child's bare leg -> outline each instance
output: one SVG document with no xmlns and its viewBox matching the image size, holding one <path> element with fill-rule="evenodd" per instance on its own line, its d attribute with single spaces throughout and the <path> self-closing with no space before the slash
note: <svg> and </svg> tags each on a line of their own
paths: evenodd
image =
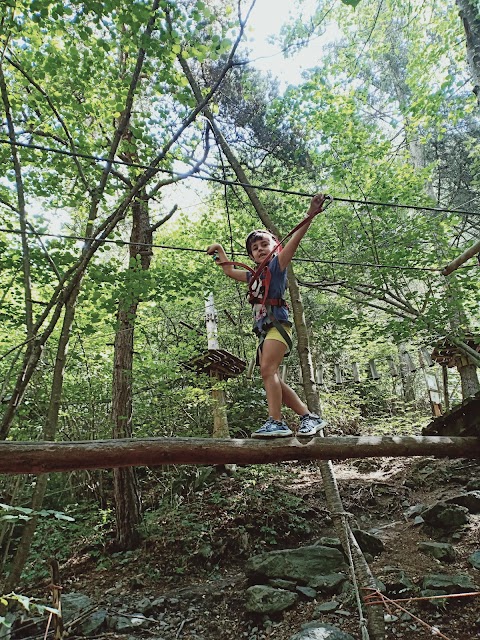
<svg viewBox="0 0 480 640">
<path fill-rule="evenodd" d="M 309 413 L 308 406 L 304 403 L 302 401 L 294 390 L 282 381 L 281 380 L 282 398 L 282 402 L 296 413 L 301 416 Z"/>
<path fill-rule="evenodd" d="M 284 355 L 287 348 L 285 344 L 277 340 L 264 340 L 260 357 L 260 370 L 265 390 L 266 391 L 269 414 L 275 420 L 281 421 L 281 410 L 283 395 L 282 383 L 279 374 L 278 370 Z"/>
</svg>

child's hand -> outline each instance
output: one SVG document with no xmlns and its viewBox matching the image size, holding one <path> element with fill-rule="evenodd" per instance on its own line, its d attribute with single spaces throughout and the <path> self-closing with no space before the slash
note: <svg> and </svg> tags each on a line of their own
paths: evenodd
<svg viewBox="0 0 480 640">
<path fill-rule="evenodd" d="M 320 213 L 323 209 L 324 204 L 326 199 L 326 194 L 316 194 L 312 199 L 307 214 L 308 216 L 313 217 Z"/>
<path fill-rule="evenodd" d="M 219 243 L 215 243 L 206 248 L 206 253 L 209 255 L 213 255 L 219 251 L 219 249 L 222 249 L 222 245 L 218 244 Z"/>
</svg>

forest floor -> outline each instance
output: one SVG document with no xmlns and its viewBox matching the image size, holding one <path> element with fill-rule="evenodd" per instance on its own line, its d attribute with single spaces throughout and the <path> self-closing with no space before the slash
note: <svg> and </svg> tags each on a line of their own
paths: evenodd
<svg viewBox="0 0 480 640">
<path fill-rule="evenodd" d="M 122 554 L 90 544 L 87 539 L 75 541 L 75 550 L 60 567 L 65 591 L 86 593 L 100 607 L 124 605 L 122 609 L 133 614 L 140 600 L 161 601 L 163 628 L 156 625 L 124 633 L 105 631 L 94 636 L 99 639 L 210 640 L 288 640 L 312 619 L 319 604 L 339 597 L 300 600 L 294 607 L 275 618 L 255 618 L 244 609 L 245 591 L 248 585 L 244 572 L 245 561 L 254 553 L 314 544 L 323 536 L 336 536 L 324 499 L 322 480 L 316 463 L 287 463 L 273 466 L 241 468 L 231 475 L 185 467 L 184 481 L 170 486 L 171 498 L 168 507 L 157 505 L 153 483 L 147 497 L 146 530 L 142 548 Z M 476 585 L 480 586 L 480 572 L 469 564 L 468 557 L 480 548 L 480 516 L 471 514 L 469 523 L 453 536 L 440 538 L 455 545 L 455 561 L 446 565 L 419 551 L 418 542 L 441 539 L 405 514 L 408 508 L 420 504 L 429 505 L 459 493 L 470 479 L 480 476 L 480 462 L 468 460 L 402 459 L 384 458 L 333 463 L 345 511 L 352 513 L 352 526 L 376 532 L 385 544 L 385 550 L 370 563 L 373 574 L 380 577 L 387 566 L 400 568 L 418 586 L 425 574 L 468 574 Z M 387 626 L 387 638 L 414 638 L 420 640 L 436 637 L 458 640 L 480 639 L 480 596 L 447 601 L 435 606 L 429 601 L 401 603 L 407 611 L 421 619 L 425 626 L 394 608 L 384 612 L 393 616 Z M 336 612 L 322 614 L 322 620 L 360 639 L 358 616 L 355 602 L 351 599 Z M 151 470 L 150 481 L 155 480 L 156 470 Z M 74 628 L 68 638 L 76 637 Z"/>
</svg>

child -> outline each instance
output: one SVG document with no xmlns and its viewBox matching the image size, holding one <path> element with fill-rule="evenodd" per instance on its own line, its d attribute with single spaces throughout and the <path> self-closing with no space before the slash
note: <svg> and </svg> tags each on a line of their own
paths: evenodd
<svg viewBox="0 0 480 640">
<path fill-rule="evenodd" d="M 250 271 L 235 268 L 229 261 L 221 244 L 214 243 L 207 248 L 207 253 L 213 256 L 228 277 L 251 284 L 250 291 L 250 299 L 254 312 L 254 331 L 261 337 L 258 353 L 261 374 L 267 398 L 269 417 L 263 426 L 252 434 L 252 438 L 291 436 L 293 433 L 282 418 L 281 411 L 283 403 L 301 416 L 298 436 L 313 436 L 327 424 L 319 416 L 309 413 L 307 406 L 290 387 L 283 382 L 279 375 L 279 368 L 285 354 L 290 352 L 292 325 L 288 318 L 288 307 L 283 297 L 287 284 L 287 269 L 302 239 L 315 216 L 322 211 L 326 196 L 318 193 L 312 199 L 306 216 L 311 219 L 295 231 L 283 249 L 278 245 L 278 241 L 272 233 L 266 230 L 257 230 L 250 233 L 246 240 L 247 253 L 258 266 L 267 260 L 269 275 L 263 272 L 260 278 L 251 283 L 253 276 Z M 268 298 L 264 296 L 266 287 Z M 265 284 L 267 277 L 270 284 Z"/>
</svg>

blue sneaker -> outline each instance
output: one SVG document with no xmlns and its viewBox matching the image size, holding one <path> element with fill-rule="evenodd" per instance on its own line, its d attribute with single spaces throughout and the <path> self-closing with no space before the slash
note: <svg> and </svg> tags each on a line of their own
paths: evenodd
<svg viewBox="0 0 480 640">
<path fill-rule="evenodd" d="M 277 437 L 287 437 L 293 435 L 293 433 L 288 426 L 284 421 L 277 421 L 270 417 L 268 419 L 262 427 L 256 431 L 252 433 L 252 438 Z"/>
<path fill-rule="evenodd" d="M 299 429 L 296 436 L 305 437 L 313 436 L 324 428 L 328 423 L 318 416 L 319 415 L 309 413 L 301 417 Z"/>
</svg>

